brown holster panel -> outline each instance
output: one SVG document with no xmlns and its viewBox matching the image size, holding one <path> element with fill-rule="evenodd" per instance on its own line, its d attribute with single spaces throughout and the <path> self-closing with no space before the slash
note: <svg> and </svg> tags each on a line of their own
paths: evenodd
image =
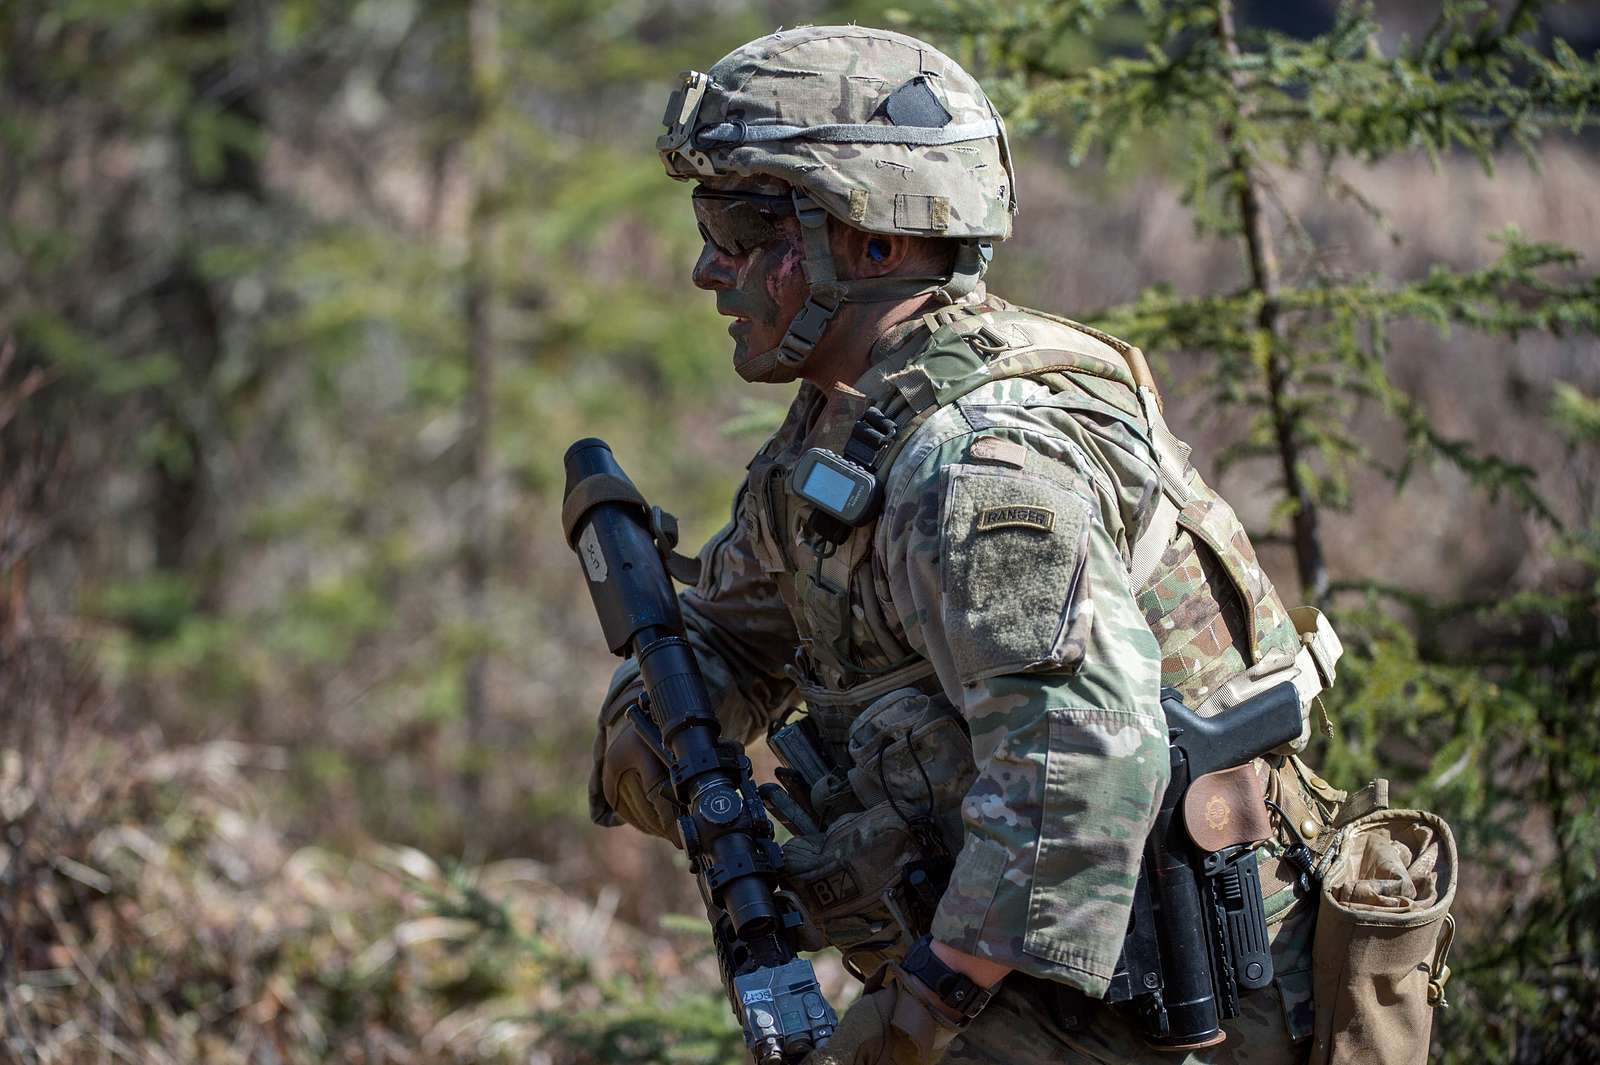
<svg viewBox="0 0 1600 1065">
<path fill-rule="evenodd" d="M 1262 796 L 1264 783 L 1258 773 L 1259 762 L 1253 762 L 1230 769 L 1217 771 L 1201 777 L 1192 782 L 1185 796 L 1183 813 L 1187 830 L 1198 847 L 1207 852 L 1216 852 L 1233 845 L 1258 843 L 1272 837 L 1273 830 Z"/>
</svg>

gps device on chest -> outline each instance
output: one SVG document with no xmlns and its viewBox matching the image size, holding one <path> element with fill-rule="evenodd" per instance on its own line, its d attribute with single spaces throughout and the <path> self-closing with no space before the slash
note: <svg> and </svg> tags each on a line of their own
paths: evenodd
<svg viewBox="0 0 1600 1065">
<path fill-rule="evenodd" d="M 882 494 L 874 473 L 826 449 L 813 447 L 801 456 L 790 475 L 790 489 L 801 499 L 853 529 L 867 523 L 874 516 Z"/>
<path fill-rule="evenodd" d="M 827 448 L 815 447 L 804 452 L 790 472 L 789 485 L 792 492 L 815 509 L 808 525 L 811 534 L 829 543 L 839 543 L 849 536 L 849 530 L 866 525 L 875 517 L 882 504 L 882 490 L 877 477 L 877 465 L 897 432 L 894 421 L 876 407 L 868 407 L 852 428 L 841 455 Z"/>
</svg>

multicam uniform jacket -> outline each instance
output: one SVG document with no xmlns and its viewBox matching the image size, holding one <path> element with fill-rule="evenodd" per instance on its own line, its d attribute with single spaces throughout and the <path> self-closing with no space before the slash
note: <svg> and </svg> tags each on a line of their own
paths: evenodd
<svg viewBox="0 0 1600 1065">
<path fill-rule="evenodd" d="M 1231 509 L 1186 465 L 1180 521 L 1144 587 L 1130 587 L 1130 562 L 1163 490 L 1150 432 L 1120 341 L 982 295 L 901 328 L 881 340 L 866 378 L 830 397 L 803 384 L 784 423 L 753 460 L 735 501 L 733 519 L 703 550 L 701 582 L 682 596 L 684 616 L 726 734 L 750 743 L 781 712 L 803 700 L 839 758 L 850 756 L 850 725 L 871 701 L 910 685 L 955 708 L 970 735 L 971 763 L 946 822 L 956 864 L 933 916 L 931 934 L 953 946 L 1101 997 L 1122 947 L 1141 850 L 1169 773 L 1159 688 L 1173 686 L 1195 707 L 1220 683 L 1268 655 L 1295 652 L 1299 638 Z M 788 469 L 808 447 L 841 448 L 864 407 L 899 393 L 924 409 L 895 446 L 880 517 L 830 552 L 806 536 L 807 505 L 788 490 Z M 954 402 L 940 403 L 941 372 L 975 363 L 994 379 L 964 381 Z M 1008 377 L 1008 360 L 1028 372 Z"/>
</svg>

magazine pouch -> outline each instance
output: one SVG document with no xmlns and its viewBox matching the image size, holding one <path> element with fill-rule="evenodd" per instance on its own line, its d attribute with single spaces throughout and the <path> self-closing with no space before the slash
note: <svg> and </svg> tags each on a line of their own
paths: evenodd
<svg viewBox="0 0 1600 1065">
<path fill-rule="evenodd" d="M 824 831 L 795 838 L 784 845 L 784 882 L 802 901 L 810 917 L 854 974 L 867 975 L 887 961 L 901 959 L 919 935 L 926 932 L 962 838 L 960 802 L 976 775 L 970 743 L 958 713 L 942 695 L 930 696 L 914 689 L 898 689 L 871 703 L 851 725 L 848 737 L 850 810 L 835 817 L 825 816 Z"/>
</svg>

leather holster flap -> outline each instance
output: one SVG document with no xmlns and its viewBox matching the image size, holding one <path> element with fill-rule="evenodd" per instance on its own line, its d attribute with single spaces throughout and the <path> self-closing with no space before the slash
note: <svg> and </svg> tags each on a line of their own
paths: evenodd
<svg viewBox="0 0 1600 1065">
<path fill-rule="evenodd" d="M 1272 837 L 1273 831 L 1263 797 L 1263 787 L 1258 774 L 1258 761 L 1230 769 L 1217 771 L 1198 778 L 1191 784 L 1184 799 L 1183 813 L 1189 834 L 1199 848 L 1207 852 L 1216 852 L 1233 845 L 1258 843 Z"/>
</svg>

